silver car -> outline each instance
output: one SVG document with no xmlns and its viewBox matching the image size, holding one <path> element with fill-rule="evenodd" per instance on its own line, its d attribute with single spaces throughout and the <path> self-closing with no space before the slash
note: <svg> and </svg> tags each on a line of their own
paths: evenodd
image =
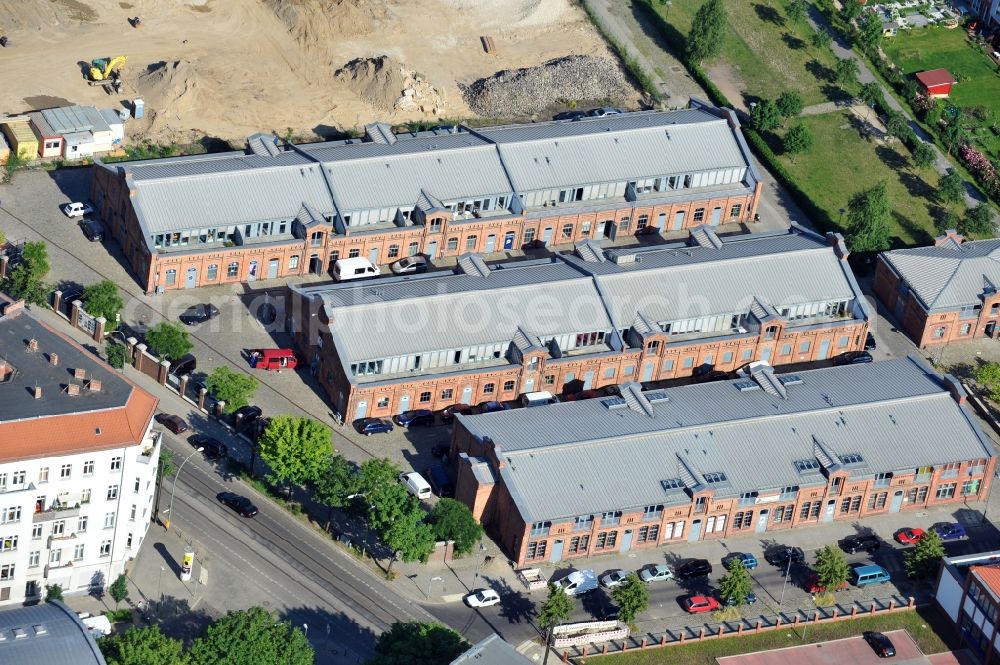
<svg viewBox="0 0 1000 665">
<path fill-rule="evenodd" d="M 644 582 L 649 583 L 660 581 L 672 580 L 674 576 L 672 569 L 664 564 L 658 564 L 644 568 L 640 572 L 640 577 Z"/>
<path fill-rule="evenodd" d="M 600 581 L 602 586 L 609 589 L 619 586 L 625 582 L 630 572 L 620 569 L 612 571 L 601 577 Z"/>
</svg>

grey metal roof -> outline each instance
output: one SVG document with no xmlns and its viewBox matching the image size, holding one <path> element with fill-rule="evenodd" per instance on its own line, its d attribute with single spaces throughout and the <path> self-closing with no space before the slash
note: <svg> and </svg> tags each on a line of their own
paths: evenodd
<svg viewBox="0 0 1000 665">
<path fill-rule="evenodd" d="M 0 662 L 21 665 L 53 665 L 58 664 L 87 665 L 106 665 L 106 661 L 89 631 L 76 614 L 60 601 L 31 606 L 0 610 Z"/>
<path fill-rule="evenodd" d="M 531 665 L 532 661 L 517 652 L 513 646 L 504 641 L 496 634 L 491 635 L 477 643 L 468 650 L 452 661 L 450 665 Z"/>
<path fill-rule="evenodd" d="M 927 310 L 952 309 L 981 302 L 979 297 L 988 287 L 984 279 L 993 285 L 1000 284 L 1000 239 L 984 240 L 959 243 L 948 241 L 939 246 L 922 247 L 885 252 L 880 256 L 888 262 L 906 283 Z"/>
<path fill-rule="evenodd" d="M 95 107 L 85 106 L 72 106 L 41 110 L 41 114 L 54 131 L 58 134 L 89 131 L 97 132 L 110 131 L 110 127 Z"/>
<path fill-rule="evenodd" d="M 668 400 L 652 404 L 652 414 L 629 408 L 608 408 L 598 399 L 472 416 L 458 416 L 460 425 L 478 437 L 490 437 L 506 465 L 498 471 L 526 521 L 531 522 L 664 503 L 663 479 L 679 477 L 678 458 L 689 464 L 695 481 L 702 482 L 706 473 L 724 472 L 729 484 L 718 492 L 723 496 L 811 483 L 793 467 L 796 460 L 815 459 L 816 440 L 838 457 L 852 453 L 862 454 L 866 465 L 858 473 L 906 471 L 917 467 L 993 456 L 991 446 L 966 409 L 955 402 L 935 373 L 913 357 L 868 364 L 798 372 L 802 382 L 787 384 L 785 400 L 762 390 L 742 391 L 729 381 L 667 389 Z"/>
</svg>

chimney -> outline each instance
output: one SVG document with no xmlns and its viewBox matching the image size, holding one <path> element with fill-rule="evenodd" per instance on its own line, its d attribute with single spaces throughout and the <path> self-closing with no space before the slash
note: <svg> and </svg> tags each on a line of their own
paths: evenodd
<svg viewBox="0 0 1000 665">
<path fill-rule="evenodd" d="M 68 384 L 66 387 L 66 391 L 69 396 L 78 396 L 80 393 L 80 386 L 77 384 Z"/>
<path fill-rule="evenodd" d="M 8 303 L 3 310 L 3 316 L 6 318 L 13 319 L 20 315 L 24 309 L 25 301 L 22 299 Z"/>
<path fill-rule="evenodd" d="M 838 258 L 846 260 L 850 253 L 846 245 L 843 235 L 839 233 L 827 232 L 826 237 L 828 242 L 833 248 Z"/>
<path fill-rule="evenodd" d="M 98 392 L 101 390 L 102 384 L 101 380 L 95 379 L 90 379 L 88 383 L 88 389 L 92 392 Z"/>
<path fill-rule="evenodd" d="M 73 375 L 75 379 L 81 379 L 81 380 L 85 378 L 86 373 L 85 369 L 81 368 L 75 368 L 73 371 Z"/>
<path fill-rule="evenodd" d="M 52 366 L 57 366 L 58 364 L 58 354 L 56 353 L 50 353 L 48 357 L 49 361 Z"/>
<path fill-rule="evenodd" d="M 950 374 L 945 374 L 943 377 L 945 387 L 949 392 L 954 400 L 960 405 L 965 404 L 967 400 L 968 394 L 958 379 Z"/>
<path fill-rule="evenodd" d="M 38 348 L 38 340 L 33 338 L 28 341 L 26 349 L 27 352 L 37 352 Z"/>
<path fill-rule="evenodd" d="M 33 395 L 35 399 L 40 399 L 42 396 L 42 388 L 36 385 L 33 391 Z"/>
<path fill-rule="evenodd" d="M 939 247 L 953 242 L 954 244 L 961 245 L 965 239 L 963 235 L 959 234 L 957 230 L 953 229 L 949 229 L 945 231 L 944 235 L 939 236 L 934 239 L 934 246 Z"/>
</svg>

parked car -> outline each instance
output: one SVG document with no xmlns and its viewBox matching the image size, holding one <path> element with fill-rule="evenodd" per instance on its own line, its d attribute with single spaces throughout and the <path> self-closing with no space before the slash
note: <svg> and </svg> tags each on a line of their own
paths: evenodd
<svg viewBox="0 0 1000 665">
<path fill-rule="evenodd" d="M 192 436 L 188 439 L 189 443 L 195 448 L 203 448 L 203 456 L 209 459 L 218 459 L 226 456 L 228 451 L 227 446 L 211 436 L 197 434 Z"/>
<path fill-rule="evenodd" d="M 872 554 L 880 548 L 881 542 L 879 538 L 872 534 L 859 534 L 848 536 L 838 541 L 838 546 L 845 552 L 849 554 L 855 554 L 856 552 L 863 551 Z"/>
<path fill-rule="evenodd" d="M 943 522 L 934 524 L 931 528 L 943 541 L 949 541 L 958 540 L 968 537 L 965 529 L 960 523 L 951 523 Z"/>
<path fill-rule="evenodd" d="M 94 211 L 93 207 L 88 203 L 78 202 L 72 202 L 63 206 L 63 211 L 66 216 L 72 218 L 92 214 Z"/>
<path fill-rule="evenodd" d="M 174 434 L 179 434 L 187 431 L 189 427 L 185 420 L 176 415 L 160 413 L 155 416 L 155 421 L 163 426 Z"/>
<path fill-rule="evenodd" d="M 623 109 L 611 107 L 600 107 L 588 111 L 586 115 L 590 117 L 605 117 L 613 115 L 619 115 L 624 113 Z"/>
<path fill-rule="evenodd" d="M 695 614 L 707 613 L 718 610 L 720 606 L 719 602 L 711 596 L 701 595 L 687 596 L 683 601 L 684 608 L 688 613 Z"/>
<path fill-rule="evenodd" d="M 446 424 L 449 424 L 453 422 L 456 414 L 469 415 L 474 414 L 474 410 L 471 405 L 458 403 L 440 410 L 441 421 Z"/>
<path fill-rule="evenodd" d="M 599 390 L 586 390 L 579 392 L 565 395 L 562 399 L 566 402 L 579 401 L 601 397 L 603 393 Z"/>
<path fill-rule="evenodd" d="M 190 375 L 194 372 L 197 366 L 197 359 L 194 355 L 189 353 L 181 357 L 179 360 L 171 361 L 170 373 L 176 376 L 182 376 L 186 374 Z"/>
<path fill-rule="evenodd" d="M 718 600 L 727 607 L 733 607 L 747 605 L 747 606 L 755 604 L 758 600 L 757 596 L 753 591 L 749 591 L 742 599 L 737 598 L 723 599 L 716 591 L 717 600 Z"/>
<path fill-rule="evenodd" d="M 491 589 L 480 589 L 474 591 L 466 596 L 465 600 L 468 605 L 473 608 L 478 608 L 487 607 L 499 604 L 501 601 L 499 594 L 495 591 Z"/>
<path fill-rule="evenodd" d="M 434 413 L 428 409 L 406 410 L 395 417 L 396 424 L 408 428 L 434 425 L 435 419 Z"/>
<path fill-rule="evenodd" d="M 820 584 L 817 573 L 813 570 L 806 578 L 804 587 L 808 593 L 815 594 L 824 593 L 828 591 L 837 591 L 847 588 L 847 584 L 846 580 L 835 588 L 828 588 Z"/>
<path fill-rule="evenodd" d="M 236 410 L 233 415 L 233 422 L 237 424 L 237 432 L 247 428 L 262 415 L 262 411 L 260 407 L 253 405 L 246 405 Z"/>
<path fill-rule="evenodd" d="M 902 528 L 895 533 L 894 536 L 897 541 L 902 544 L 914 544 L 919 540 L 924 537 L 925 533 L 923 529 L 915 528 Z"/>
<path fill-rule="evenodd" d="M 896 653 L 894 646 L 890 638 L 882 633 L 873 631 L 865 631 L 862 636 L 872 648 L 878 657 L 883 658 L 895 657 Z"/>
<path fill-rule="evenodd" d="M 692 375 L 691 383 L 701 383 L 725 380 L 732 378 L 732 374 L 728 372 L 716 370 L 710 365 L 704 365 L 695 369 Z"/>
<path fill-rule="evenodd" d="M 712 565 L 708 560 L 702 559 L 688 559 L 675 566 L 674 571 L 675 577 L 680 580 L 684 580 L 711 575 L 712 569 Z"/>
<path fill-rule="evenodd" d="M 370 417 L 360 419 L 355 421 L 354 425 L 358 432 L 367 436 L 374 434 L 391 432 L 394 428 L 392 423 L 389 419 Z"/>
<path fill-rule="evenodd" d="M 574 596 L 578 596 L 592 591 L 598 588 L 598 580 L 596 575 L 593 570 L 587 570 L 573 571 L 564 577 L 552 582 L 558 587 L 562 589 L 567 595 Z"/>
<path fill-rule="evenodd" d="M 410 493 L 421 500 L 430 498 L 432 492 L 430 484 L 419 473 L 413 472 L 403 472 L 398 475 L 399 482 L 403 484 Z"/>
<path fill-rule="evenodd" d="M 434 493 L 441 497 L 453 497 L 455 488 L 454 484 L 444 466 L 440 464 L 433 464 L 425 470 L 424 475 L 428 481 Z"/>
<path fill-rule="evenodd" d="M 754 570 L 758 565 L 758 561 L 753 554 L 740 552 L 733 552 L 722 558 L 722 565 L 728 570 L 731 562 L 735 560 L 740 561 L 747 570 Z"/>
<path fill-rule="evenodd" d="M 765 553 L 765 560 L 772 565 L 779 567 L 784 567 L 790 564 L 798 564 L 804 562 L 805 558 L 803 550 L 798 547 L 792 547 L 781 545 L 770 547 Z"/>
<path fill-rule="evenodd" d="M 189 307 L 179 316 L 179 320 L 186 325 L 193 326 L 206 322 L 220 315 L 219 309 L 214 305 L 205 303 L 193 305 Z"/>
<path fill-rule="evenodd" d="M 511 406 L 498 401 L 487 401 L 480 404 L 478 408 L 478 413 L 489 413 L 501 411 L 510 410 Z"/>
<path fill-rule="evenodd" d="M 674 573 L 669 566 L 662 564 L 656 564 L 644 568 L 640 570 L 639 575 L 641 580 L 647 583 L 670 580 L 674 579 Z"/>
<path fill-rule="evenodd" d="M 601 585 L 609 589 L 615 588 L 623 583 L 627 579 L 629 572 L 625 570 L 619 569 L 610 572 L 601 577 L 600 580 Z"/>
<path fill-rule="evenodd" d="M 258 513 L 258 509 L 249 498 L 230 492 L 222 492 L 217 495 L 217 499 L 224 504 L 235 511 L 243 517 L 250 518 L 254 516 Z"/>
<path fill-rule="evenodd" d="M 428 267 L 428 262 L 426 258 L 421 256 L 408 256 L 393 263 L 390 267 L 391 271 L 397 275 L 402 275 L 422 273 L 427 271 Z"/>
<path fill-rule="evenodd" d="M 873 357 L 866 351 L 856 351 L 844 353 L 838 356 L 833 359 L 833 364 L 839 366 L 859 364 L 867 364 L 873 362 Z"/>
<path fill-rule="evenodd" d="M 253 443 L 257 442 L 267 428 L 271 421 L 270 417 L 259 417 L 244 429 L 244 433 L 248 436 Z"/>
<path fill-rule="evenodd" d="M 432 457 L 444 461 L 448 459 L 450 452 L 450 444 L 446 442 L 442 442 L 432 446 L 431 453 Z"/>
<path fill-rule="evenodd" d="M 876 350 L 877 346 L 876 340 L 874 336 L 871 332 L 867 332 L 864 348 L 865 351 L 869 351 Z"/>
<path fill-rule="evenodd" d="M 104 234 L 104 229 L 103 225 L 95 220 L 85 219 L 80 222 L 80 226 L 86 238 L 92 242 L 99 242 L 103 240 Z"/>
<path fill-rule="evenodd" d="M 567 111 L 555 115 L 553 119 L 557 121 L 576 121 L 587 117 L 586 113 L 582 111 Z"/>
</svg>

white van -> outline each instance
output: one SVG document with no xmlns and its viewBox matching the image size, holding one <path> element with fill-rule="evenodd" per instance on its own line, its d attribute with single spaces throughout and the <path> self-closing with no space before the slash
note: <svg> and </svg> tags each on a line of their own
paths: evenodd
<svg viewBox="0 0 1000 665">
<path fill-rule="evenodd" d="M 418 473 L 413 472 L 401 473 L 398 478 L 406 487 L 409 492 L 421 500 L 430 498 L 432 491 L 430 484 Z"/>
<path fill-rule="evenodd" d="M 378 267 L 365 258 L 359 257 L 353 257 L 354 258 L 338 259 L 334 265 L 333 274 L 335 281 L 347 281 L 357 279 L 361 279 L 379 276 L 380 272 Z"/>
<path fill-rule="evenodd" d="M 521 401 L 523 407 L 532 407 L 541 406 L 558 403 L 559 399 L 547 391 L 538 391 L 536 392 L 529 392 L 522 395 Z"/>
</svg>

